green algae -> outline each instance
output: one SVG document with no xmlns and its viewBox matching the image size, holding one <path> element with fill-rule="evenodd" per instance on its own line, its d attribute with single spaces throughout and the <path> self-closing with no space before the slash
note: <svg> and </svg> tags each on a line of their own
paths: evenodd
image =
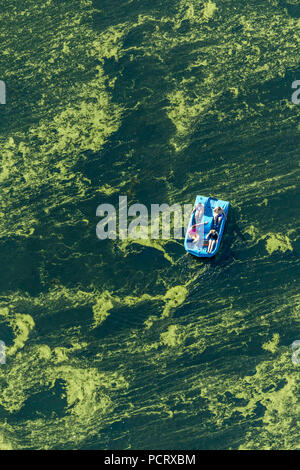
<svg viewBox="0 0 300 470">
<path fill-rule="evenodd" d="M 5 438 L 1 433 L 0 438 L 0 450 L 13 450 L 12 444 L 8 441 Z"/>
<path fill-rule="evenodd" d="M 96 304 L 93 307 L 93 313 L 95 322 L 95 326 L 102 324 L 109 315 L 109 311 L 113 308 L 112 296 L 109 292 L 105 291 L 101 295 L 97 300 Z"/>
<path fill-rule="evenodd" d="M 173 265 L 174 261 L 170 255 L 168 253 L 164 247 L 164 246 L 168 244 L 169 241 L 161 240 L 154 240 L 150 238 L 143 238 L 131 240 L 129 237 L 127 240 L 122 240 L 119 246 L 119 247 L 122 252 L 123 250 L 125 257 L 128 250 L 128 247 L 136 244 L 137 245 L 145 246 L 146 247 L 150 247 L 163 253 L 164 258 Z"/>
<path fill-rule="evenodd" d="M 267 250 L 269 254 L 271 254 L 276 251 L 286 252 L 287 251 L 293 251 L 293 250 L 289 237 L 285 235 L 277 234 L 272 234 L 267 237 L 266 242 L 266 250 Z"/>
<path fill-rule="evenodd" d="M 22 349 L 28 339 L 31 330 L 34 328 L 35 324 L 33 318 L 29 315 L 16 313 L 11 315 L 8 308 L 2 308 L 0 311 L 0 315 L 5 317 L 8 321 L 13 331 L 14 335 L 14 342 L 12 346 L 8 349 L 7 354 L 12 355 L 16 353 L 20 349 Z"/>
<path fill-rule="evenodd" d="M 203 15 L 206 20 L 207 20 L 213 17 L 217 9 L 218 9 L 215 3 L 210 1 L 204 5 Z"/>
<path fill-rule="evenodd" d="M 20 411 L 26 402 L 27 397 L 34 393 L 35 388 L 52 390 L 57 380 L 61 380 L 64 384 L 64 392 L 66 403 L 66 415 L 59 423 L 56 419 L 50 420 L 49 425 L 55 428 L 62 426 L 65 430 L 65 442 L 75 442 L 76 433 L 79 443 L 83 432 L 79 430 L 84 426 L 88 426 L 94 419 L 98 419 L 112 411 L 115 406 L 111 398 L 111 392 L 129 386 L 118 372 L 99 372 L 97 368 L 86 367 L 82 368 L 66 355 L 57 357 L 57 347 L 52 351 L 45 344 L 37 348 L 31 348 L 25 355 L 17 357 L 5 375 L 6 386 L 1 386 L 1 406 L 10 413 Z M 24 424 L 33 434 L 40 432 L 44 420 L 35 420 Z M 45 448 L 46 443 L 35 435 L 39 442 L 36 446 Z M 59 436 L 53 438 L 59 440 Z"/>
<path fill-rule="evenodd" d="M 110 310 L 115 306 L 132 306 L 149 301 L 156 302 L 157 300 L 165 303 L 162 313 L 162 318 L 169 316 L 172 309 L 176 308 L 184 302 L 187 294 L 187 289 L 183 286 L 174 286 L 167 290 L 166 295 L 160 295 L 152 296 L 148 294 L 144 294 L 138 297 L 130 296 L 126 296 L 122 298 L 116 295 L 113 295 L 107 291 L 103 292 L 97 299 L 96 303 L 93 307 L 93 311 L 95 323 L 94 324 L 95 327 L 101 325 L 109 315 Z M 152 320 L 157 317 L 152 317 L 146 320 L 147 329 L 152 325 Z"/>
<path fill-rule="evenodd" d="M 263 418 L 264 427 L 259 439 L 247 433 L 245 445 L 239 448 L 248 449 L 272 449 L 299 448 L 299 435 L 296 430 L 294 434 L 289 432 L 293 421 L 293 417 L 299 416 L 299 402 L 297 398 L 297 394 L 299 390 L 299 382 L 294 375 L 283 374 L 283 379 L 286 383 L 278 390 L 273 390 L 272 392 L 261 394 L 261 402 L 266 409 Z M 262 378 L 266 379 L 265 385 L 269 378 L 269 372 L 265 364 L 258 368 L 258 377 L 260 380 L 260 388 Z M 291 407 L 295 411 L 292 417 L 289 411 Z M 254 400 L 259 400 L 257 395 L 252 401 L 254 405 Z M 275 364 L 277 375 L 279 372 Z M 258 382 L 255 388 L 257 391 Z M 278 361 L 281 365 L 284 363 Z"/>
<path fill-rule="evenodd" d="M 185 286 L 174 286 L 167 291 L 164 297 L 166 304 L 163 311 L 162 316 L 165 317 L 169 316 L 171 309 L 180 306 L 185 300 L 188 292 Z"/>
<path fill-rule="evenodd" d="M 1 404 L 9 413 L 15 413 L 23 407 L 27 398 L 37 386 L 52 390 L 56 380 L 63 380 L 65 389 L 65 399 L 68 412 L 64 418 L 51 421 L 47 420 L 49 428 L 55 430 L 52 439 L 43 443 L 44 435 L 40 434 L 45 419 L 32 420 L 22 424 L 29 431 L 35 446 L 45 448 L 60 443 L 58 431 L 64 429 L 64 442 L 77 446 L 87 435 L 91 438 L 95 431 L 94 422 L 100 419 L 103 425 L 121 417 L 119 412 L 114 416 L 114 396 L 118 396 L 118 391 L 129 387 L 130 368 L 137 361 L 141 361 L 141 365 L 146 363 L 166 374 L 170 366 L 170 361 L 175 361 L 187 354 L 196 356 L 205 351 L 208 346 L 218 347 L 224 331 L 241 334 L 243 322 L 247 329 L 247 312 L 234 312 L 229 306 L 228 324 L 218 322 L 218 328 L 210 326 L 211 320 L 204 318 L 196 323 L 185 326 L 174 323 L 174 319 L 170 319 L 171 323 L 165 327 L 166 316 L 155 322 L 155 328 L 146 330 L 150 336 L 148 340 L 136 332 L 129 333 L 123 345 L 120 341 L 116 348 L 102 349 L 101 363 L 106 355 L 112 363 L 122 353 L 125 361 L 122 368 L 128 377 L 124 379 L 120 372 L 104 373 L 86 364 L 85 366 L 74 358 L 76 352 L 87 345 L 75 345 L 73 349 L 56 350 L 44 344 L 30 349 L 9 366 L 11 370 L 5 374 L 5 379 L 9 385 L 2 389 Z M 217 429 L 221 429 L 226 421 L 238 413 L 256 424 L 255 411 L 257 402 L 261 401 L 266 408 L 262 441 L 255 441 L 255 426 L 242 447 L 251 448 L 290 448 L 297 445 L 295 438 L 284 440 L 284 434 L 278 423 L 286 418 L 290 405 L 297 406 L 297 391 L 298 383 L 294 376 L 290 355 L 280 348 L 273 352 L 277 354 L 273 362 L 264 359 L 258 367 L 255 375 L 239 377 L 231 372 L 213 367 L 208 370 L 191 370 L 189 378 L 184 383 L 176 381 L 175 389 L 161 391 L 159 406 L 154 399 L 143 402 L 142 395 L 138 394 L 134 405 L 124 409 L 124 417 L 145 412 L 149 418 L 153 415 L 179 417 L 184 412 L 177 410 L 176 403 L 184 406 L 185 413 L 190 413 L 195 402 L 196 392 L 206 402 L 202 406 L 210 410 L 211 416 L 206 423 L 203 433 L 212 425 Z M 186 294 L 186 288 L 176 285 L 159 298 L 170 302 L 168 309 L 181 305 Z M 152 297 L 145 294 L 143 299 L 127 296 L 122 300 L 118 295 L 115 302 L 132 305 Z M 275 390 L 280 378 L 288 381 L 281 394 Z M 229 397 L 236 396 L 237 404 L 229 398 L 224 401 L 219 398 L 226 392 Z M 65 302 L 72 300 L 71 293 L 64 292 Z M 91 301 L 91 296 L 81 294 L 85 301 Z M 241 407 L 239 401 L 245 400 L 245 405 Z M 115 297 L 106 293 L 106 299 Z M 269 393 L 264 392 L 268 387 L 272 387 Z M 98 294 L 93 293 L 94 299 L 99 298 Z M 153 333 L 157 337 L 153 343 Z M 76 294 L 73 298 L 78 302 Z M 81 430 L 85 425 L 85 433 Z M 55 298 L 52 292 L 51 298 Z"/>
<path fill-rule="evenodd" d="M 160 336 L 163 344 L 173 347 L 180 345 L 182 342 L 182 336 L 179 332 L 179 329 L 177 325 L 170 325 L 168 328 L 167 332 L 163 333 L 162 332 Z"/>
<path fill-rule="evenodd" d="M 43 117 L 38 124 L 33 123 L 26 132 L 18 132 L 8 137 L 1 135 L 0 146 L 2 158 L 1 164 L 0 181 L 4 184 L 3 195 L 1 199 L 1 212 L 6 215 L 1 220 L 1 234 L 17 233 L 22 236 L 32 236 L 39 219 L 34 213 L 33 206 L 27 203 L 22 211 L 22 217 L 16 222 L 22 205 L 22 196 L 24 192 L 32 196 L 46 185 L 53 188 L 54 198 L 47 201 L 48 208 L 68 200 L 64 193 L 66 186 L 71 185 L 74 189 L 78 200 L 86 195 L 91 182 L 74 171 L 76 164 L 83 156 L 83 152 L 100 150 L 109 136 L 117 130 L 121 121 L 122 109 L 111 101 L 110 91 L 106 86 L 106 77 L 100 64 L 94 67 L 91 75 L 91 65 L 95 59 L 102 61 L 112 53 L 111 42 L 117 47 L 117 40 L 105 31 L 99 48 L 98 37 L 88 25 L 81 24 L 81 18 L 91 16 L 90 2 L 78 1 L 78 11 L 72 18 L 67 16 L 59 26 L 59 37 L 64 39 L 63 59 L 61 58 L 60 41 L 51 36 L 51 29 L 47 30 L 45 24 L 45 34 L 50 35 L 49 49 L 52 53 L 52 58 L 47 64 L 41 60 L 38 51 L 36 56 L 30 54 L 30 62 L 27 73 L 31 73 L 40 65 L 40 73 L 46 75 L 45 82 L 41 91 L 42 97 L 36 107 Z M 73 78 L 68 76 L 71 86 L 66 88 L 63 101 L 61 92 L 56 107 L 49 100 L 49 90 L 46 83 L 51 83 L 50 87 L 55 95 L 61 88 L 59 75 L 68 62 L 73 65 L 77 55 L 80 55 L 81 78 L 78 82 L 78 64 L 74 67 Z M 39 34 L 39 24 L 34 23 L 36 30 L 31 30 L 31 38 Z M 19 209 L 17 213 L 12 210 L 12 205 L 20 199 Z M 52 14 L 62 14 L 50 1 L 49 8 L 54 10 Z M 19 12 L 15 20 L 22 22 L 22 12 Z M 29 1 L 26 11 L 31 11 L 33 3 Z M 28 53 L 24 52 L 24 60 L 29 60 Z M 79 39 L 83 37 L 86 41 L 82 43 Z M 83 85 L 84 73 L 87 77 Z M 47 15 L 46 21 L 52 21 Z M 77 5 L 73 5 L 74 11 Z M 72 54 L 68 53 L 72 48 Z"/>
<path fill-rule="evenodd" d="M 268 342 L 264 343 L 262 346 L 262 348 L 273 353 L 274 353 L 278 350 L 277 349 L 279 343 L 280 337 L 278 333 L 274 334 L 272 339 Z"/>
<path fill-rule="evenodd" d="M 16 314 L 15 315 L 11 323 L 13 330 L 15 334 L 15 338 L 13 347 L 8 351 L 8 354 L 14 354 L 18 349 L 22 349 L 28 338 L 31 330 L 34 328 L 35 324 L 31 316 L 30 315 Z"/>
<path fill-rule="evenodd" d="M 284 68 L 295 65 L 296 50 L 299 37 L 296 33 L 299 27 L 298 20 L 293 20 L 282 10 L 279 15 L 274 5 L 269 5 L 264 8 L 264 15 L 258 19 L 259 13 L 255 7 L 249 4 L 224 22 L 224 15 L 228 7 L 226 4 L 220 4 L 217 9 L 215 4 L 210 2 L 205 5 L 203 11 L 200 6 L 204 2 L 188 2 L 189 6 L 187 17 L 183 3 L 182 8 L 172 21 L 175 33 L 186 18 L 199 29 L 190 28 L 186 35 L 164 34 L 156 37 L 161 49 L 168 47 L 172 48 L 190 41 L 194 46 L 190 51 L 191 58 L 188 66 L 192 76 L 173 79 L 174 89 L 168 96 L 170 103 L 168 110 L 168 116 L 176 127 L 176 135 L 171 142 L 178 152 L 186 146 L 187 137 L 193 133 L 195 126 L 205 122 L 210 115 L 214 115 L 217 102 L 227 90 L 244 90 L 251 83 L 254 87 L 256 82 L 266 82 L 273 78 L 284 76 Z M 213 26 L 214 41 L 211 47 L 202 46 L 206 38 L 210 41 L 212 33 L 212 27 L 206 20 L 213 18 L 215 10 L 220 14 Z M 267 41 L 281 42 L 281 47 L 275 50 L 270 51 L 264 46 Z M 234 109 L 236 116 L 234 120 L 242 120 L 242 115 L 249 114 L 250 109 L 238 111 Z M 238 32 L 232 33 L 232 18 L 235 24 L 241 25 Z M 228 119 L 228 115 L 219 114 L 217 120 Z M 293 50 L 293 54 L 287 54 L 285 50 Z M 281 37 L 286 37 L 283 45 Z M 199 54 L 194 54 L 197 49 Z M 250 39 L 254 34 L 254 40 Z"/>
</svg>

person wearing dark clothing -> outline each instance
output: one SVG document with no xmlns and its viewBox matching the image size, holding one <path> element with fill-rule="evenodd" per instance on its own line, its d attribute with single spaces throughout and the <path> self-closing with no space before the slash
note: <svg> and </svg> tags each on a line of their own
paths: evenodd
<svg viewBox="0 0 300 470">
<path fill-rule="evenodd" d="M 217 231 L 213 229 L 211 230 L 210 230 L 206 237 L 206 238 L 209 242 L 208 241 L 208 246 L 207 253 L 211 253 L 214 247 L 215 243 L 217 243 L 218 238 L 219 236 Z"/>
</svg>

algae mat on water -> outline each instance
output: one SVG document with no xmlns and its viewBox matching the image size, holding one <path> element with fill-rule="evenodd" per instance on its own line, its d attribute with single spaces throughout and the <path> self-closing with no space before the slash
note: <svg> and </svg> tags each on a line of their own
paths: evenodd
<svg viewBox="0 0 300 470">
<path fill-rule="evenodd" d="M 0 338 L 6 345 L 6 363 L 0 364 L 0 449 L 300 449 L 299 365 L 292 362 L 291 344 L 299 338 L 299 238 L 298 234 L 300 106 L 292 103 L 292 82 L 300 78 L 300 1 L 294 0 L 151 0 L 63 0 L 12 0 L 1 4 L 1 32 L 0 79 L 6 83 L 6 104 L 0 106 L 1 260 Z M 95 233 L 97 206 L 102 203 L 117 204 L 119 195 L 128 195 L 128 203 L 193 203 L 196 194 L 211 195 L 231 202 L 230 218 L 219 255 L 206 263 L 187 256 L 180 240 L 98 240 Z"/>
</svg>

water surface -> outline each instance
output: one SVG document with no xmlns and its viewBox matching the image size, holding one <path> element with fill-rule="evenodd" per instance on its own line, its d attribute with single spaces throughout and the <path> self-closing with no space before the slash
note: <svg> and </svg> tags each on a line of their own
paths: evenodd
<svg viewBox="0 0 300 470">
<path fill-rule="evenodd" d="M 0 77 L 7 84 L 7 104 L 0 107 L 1 191 L 1 256 L 0 339 L 8 345 L 6 365 L 0 365 L 0 449 L 299 449 L 299 367 L 292 363 L 292 342 L 300 338 L 299 323 L 299 127 L 300 107 L 291 103 L 291 83 L 300 77 L 300 2 L 293 0 L 212 1 L 190 0 L 74 0 L 70 1 L 12 0 L 1 7 L 1 33 Z M 117 205 L 119 196 L 128 195 L 128 203 L 192 204 L 197 193 L 231 201 L 229 221 L 220 251 L 213 260 L 199 261 L 185 253 L 181 240 L 98 240 L 95 233 L 97 205 L 105 202 Z"/>
</svg>

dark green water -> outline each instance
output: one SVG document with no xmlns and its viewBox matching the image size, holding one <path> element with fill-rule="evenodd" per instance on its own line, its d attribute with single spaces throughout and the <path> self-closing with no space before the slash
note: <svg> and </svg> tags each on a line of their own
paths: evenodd
<svg viewBox="0 0 300 470">
<path fill-rule="evenodd" d="M 291 104 L 292 82 L 300 78 L 300 1 L 180 0 L 47 0 L 1 0 L 1 30 L 0 79 L 7 83 L 7 104 L 0 106 L 1 257 L 0 338 L 7 346 L 7 363 L 0 365 L 0 449 L 300 449 L 299 367 L 291 362 L 291 343 L 299 337 L 299 181 L 300 105 Z M 211 195 L 231 202 L 230 218 L 220 252 L 210 261 L 197 260 L 185 254 L 181 240 L 135 241 L 130 240 L 100 241 L 95 235 L 97 206 L 102 203 L 118 204 L 119 195 L 128 195 L 128 203 L 193 203 L 196 194 Z"/>
</svg>

